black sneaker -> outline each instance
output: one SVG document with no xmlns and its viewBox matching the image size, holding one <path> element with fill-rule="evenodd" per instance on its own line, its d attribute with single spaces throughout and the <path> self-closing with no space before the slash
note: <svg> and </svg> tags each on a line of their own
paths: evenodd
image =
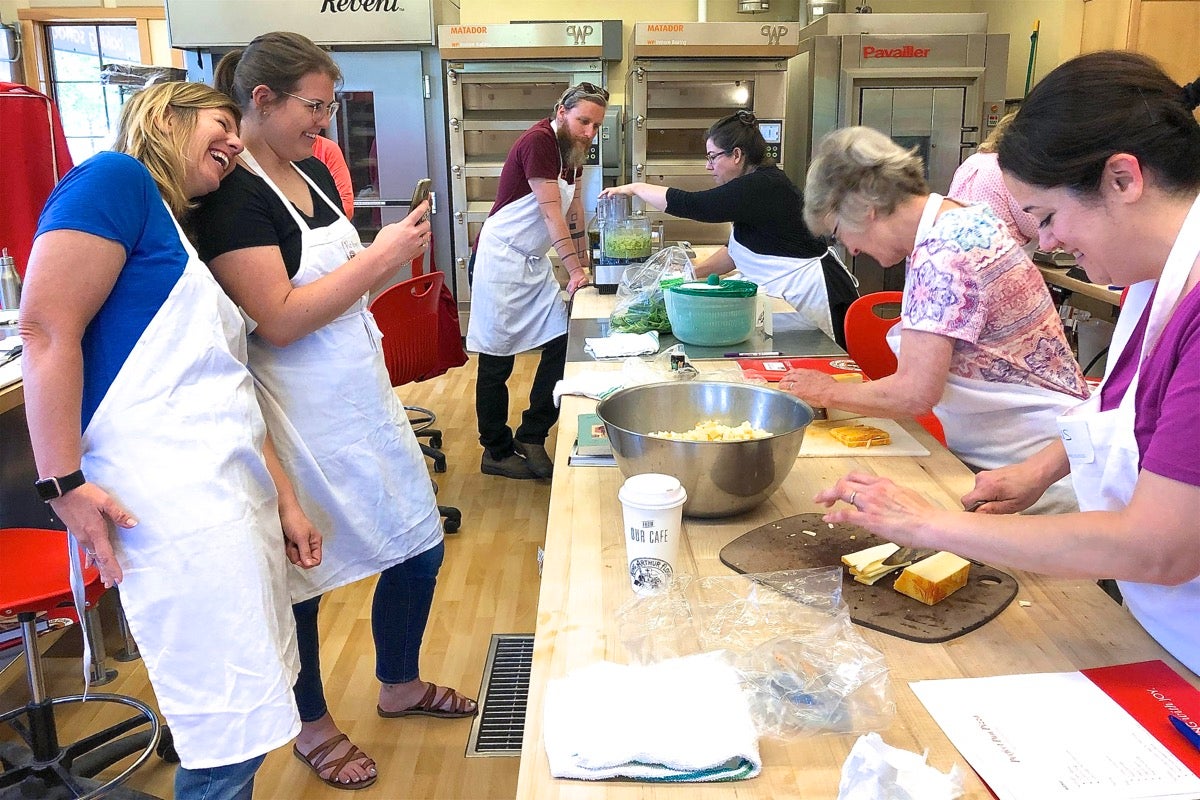
<svg viewBox="0 0 1200 800">
<path fill-rule="evenodd" d="M 530 472 L 538 478 L 548 479 L 552 477 L 554 466 L 543 444 L 536 444 L 517 441 L 513 442 L 516 452 L 523 456 Z"/>
<path fill-rule="evenodd" d="M 492 475 L 519 480 L 535 479 L 537 476 L 533 473 L 523 457 L 515 452 L 502 459 L 494 459 L 485 449 L 481 462 L 481 472 L 488 475 Z"/>
</svg>

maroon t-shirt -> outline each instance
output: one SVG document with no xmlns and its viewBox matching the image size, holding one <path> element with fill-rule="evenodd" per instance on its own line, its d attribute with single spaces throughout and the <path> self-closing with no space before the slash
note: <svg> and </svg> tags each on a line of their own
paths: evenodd
<svg viewBox="0 0 1200 800">
<path fill-rule="evenodd" d="M 582 173 L 582 169 L 571 172 L 562 168 L 557 140 L 550 119 L 541 120 L 521 135 L 514 144 L 505 160 L 499 180 L 496 199 L 488 216 L 494 215 L 503 207 L 532 193 L 529 179 L 542 179 L 555 180 L 560 176 L 572 185 Z"/>
<path fill-rule="evenodd" d="M 1135 435 L 1143 468 L 1165 477 L 1192 485 L 1200 485 L 1200 466 L 1195 453 L 1197 411 L 1200 407 L 1200 288 L 1191 290 L 1180 302 L 1142 367 L 1135 403 Z M 1119 404 L 1130 384 L 1144 337 L 1149 303 L 1102 390 L 1101 410 L 1110 410 Z"/>
</svg>

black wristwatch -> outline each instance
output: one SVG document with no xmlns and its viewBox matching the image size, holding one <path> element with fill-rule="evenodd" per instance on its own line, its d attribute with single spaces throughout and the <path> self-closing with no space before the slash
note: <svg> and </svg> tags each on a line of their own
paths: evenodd
<svg viewBox="0 0 1200 800">
<path fill-rule="evenodd" d="M 86 479 L 81 469 L 67 475 L 59 477 L 50 477 L 38 480 L 34 485 L 40 499 L 46 503 L 60 497 L 84 484 Z"/>
</svg>

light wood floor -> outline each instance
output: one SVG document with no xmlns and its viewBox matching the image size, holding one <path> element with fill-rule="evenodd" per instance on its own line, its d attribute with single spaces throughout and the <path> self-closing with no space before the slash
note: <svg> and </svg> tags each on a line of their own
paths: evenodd
<svg viewBox="0 0 1200 800">
<path fill-rule="evenodd" d="M 544 540 L 550 483 L 482 476 L 474 413 L 475 357 L 468 364 L 434 380 L 399 388 L 403 402 L 436 410 L 449 470 L 437 476 L 440 503 L 458 506 L 463 512 L 462 532 L 446 537 L 446 552 L 422 653 L 422 678 L 453 686 L 476 697 L 492 633 L 533 633 L 538 593 L 537 548 Z M 371 581 L 363 581 L 326 595 L 321 616 L 323 672 L 330 709 L 354 742 L 376 759 L 380 778 L 372 788 L 352 793 L 323 786 L 286 747 L 270 754 L 258 774 L 254 798 L 286 800 L 360 797 L 364 800 L 487 800 L 515 796 L 518 762 L 516 757 L 464 758 L 471 720 L 383 719 L 375 714 L 377 691 L 370 629 Z M 79 693 L 80 636 L 72 630 L 51 646 L 45 659 L 50 695 Z M 140 661 L 113 664 L 121 674 L 99 690 L 130 695 L 153 703 L 153 695 Z M 130 787 L 164 798 L 170 798 L 174 767 L 155 759 L 132 776 Z M 520 355 L 510 385 L 515 429 L 537 362 L 537 355 Z M 18 663 L 0 675 L 0 711 L 25 704 L 24 672 Z M 61 737 L 68 741 L 73 729 L 97 723 L 90 715 L 72 714 Z M 106 614 L 105 629 L 110 653 L 120 648 L 114 621 Z M 554 431 L 547 449 L 554 453 Z"/>
</svg>

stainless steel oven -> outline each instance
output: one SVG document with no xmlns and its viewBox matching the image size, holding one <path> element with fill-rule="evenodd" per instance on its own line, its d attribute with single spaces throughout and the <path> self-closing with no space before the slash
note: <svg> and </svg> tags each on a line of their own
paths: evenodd
<svg viewBox="0 0 1200 800">
<path fill-rule="evenodd" d="M 739 110 L 754 112 L 768 141 L 769 154 L 782 164 L 786 155 L 782 149 L 786 118 L 787 59 L 798 51 L 799 23 L 688 22 L 671 23 L 635 23 L 629 46 L 631 59 L 626 81 L 627 179 L 691 190 L 705 190 L 714 185 L 705 165 L 705 133 L 714 121 Z M 647 210 L 653 220 L 663 222 L 667 241 L 685 240 L 700 244 L 724 244 L 729 238 L 730 225 L 694 222 Z"/>
<path fill-rule="evenodd" d="M 521 134 L 539 120 L 552 115 L 555 104 L 567 88 L 584 80 L 605 87 L 607 62 L 621 60 L 620 21 L 594 21 L 442 26 L 439 30 L 439 44 L 444 63 L 446 114 L 444 121 L 448 141 L 453 260 L 461 325 L 465 331 L 470 311 L 469 269 L 472 250 L 495 199 L 500 173 L 509 150 Z M 604 185 L 614 185 L 618 177 L 619 106 L 610 105 L 602 131 L 589 152 L 579 190 L 589 219 L 594 213 L 596 199 Z"/>
<path fill-rule="evenodd" d="M 916 148 L 925 161 L 927 179 L 932 191 L 945 193 L 960 162 L 974 151 L 1003 113 L 1007 68 L 1008 34 L 987 34 L 987 14 L 829 14 L 800 31 L 800 53 L 790 61 L 788 109 L 791 122 L 785 134 L 785 148 L 791 156 L 785 171 L 802 187 L 813 147 L 827 132 L 850 125 L 865 125 L 882 131 L 902 145 Z M 863 293 L 903 288 L 903 269 L 885 269 L 871 258 L 861 254 L 849 262 Z"/>
</svg>

